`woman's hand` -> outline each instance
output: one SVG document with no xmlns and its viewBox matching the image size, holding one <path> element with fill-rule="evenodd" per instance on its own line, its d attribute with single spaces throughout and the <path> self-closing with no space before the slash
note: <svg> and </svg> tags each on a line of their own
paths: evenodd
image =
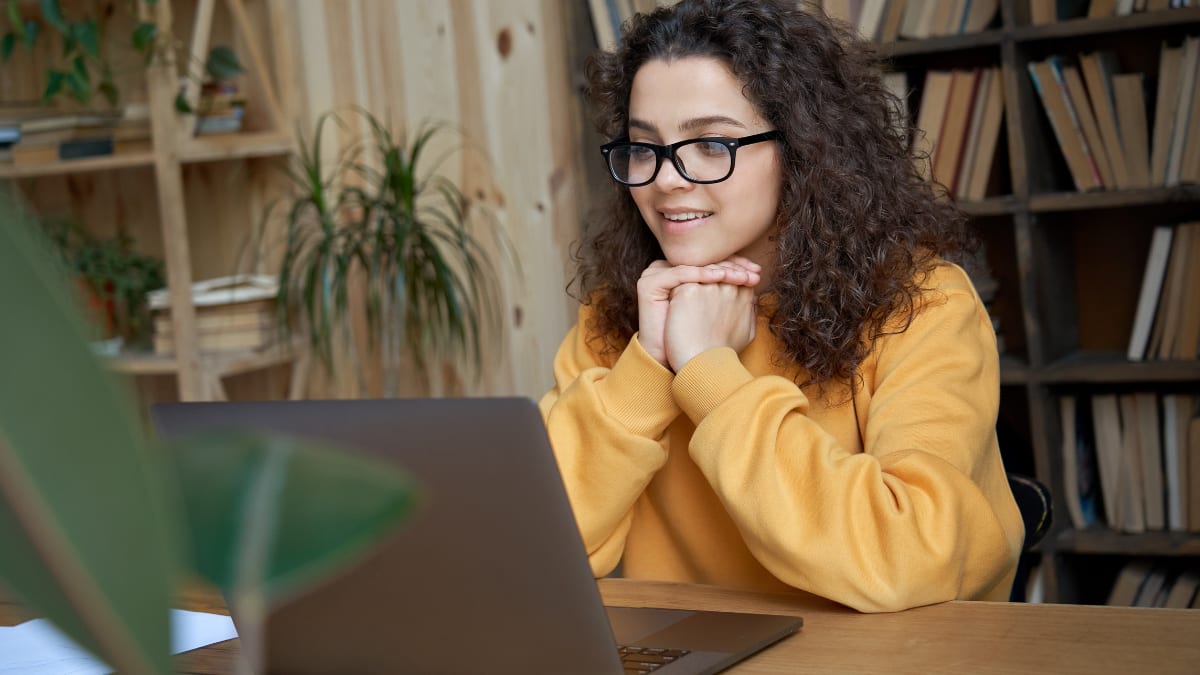
<svg viewBox="0 0 1200 675">
<path fill-rule="evenodd" d="M 745 285 L 688 283 L 679 285 L 672 291 L 667 317 L 665 340 L 669 366 L 676 372 L 697 355 L 711 348 L 728 347 L 739 352 L 754 339 L 756 326 L 756 300 L 752 286 Z"/>
<path fill-rule="evenodd" d="M 670 367 L 667 352 L 666 328 L 673 291 L 682 284 L 722 284 L 751 288 L 759 282 L 761 267 L 746 258 L 736 256 L 725 261 L 701 267 L 681 265 L 672 266 L 664 260 L 653 261 L 643 272 L 637 284 L 639 341 L 644 350 L 664 366 Z"/>
</svg>

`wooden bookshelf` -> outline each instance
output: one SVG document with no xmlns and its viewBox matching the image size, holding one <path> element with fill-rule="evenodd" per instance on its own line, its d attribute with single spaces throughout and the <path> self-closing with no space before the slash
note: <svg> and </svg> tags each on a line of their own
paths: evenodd
<svg viewBox="0 0 1200 675">
<path fill-rule="evenodd" d="M 176 355 L 125 354 L 105 360 L 114 371 L 131 376 L 173 376 L 180 400 L 206 400 L 216 397 L 220 377 L 270 367 L 295 358 L 295 349 L 236 355 L 201 353 L 196 337 L 192 281 L 246 271 L 243 246 L 263 220 L 263 207 L 279 194 L 279 172 L 259 158 L 285 158 L 294 152 L 292 121 L 284 111 L 295 108 L 294 91 L 275 89 L 293 83 L 287 9 L 280 0 L 256 1 L 249 12 L 243 0 L 160 1 L 124 5 L 113 15 L 128 25 L 109 31 L 107 40 L 128 40 L 134 22 L 150 22 L 159 26 L 160 39 L 172 42 L 144 67 L 131 67 L 120 72 L 122 92 L 132 101 L 144 101 L 149 113 L 150 147 L 149 151 L 26 166 L 0 165 L 0 179 L 13 180 L 36 211 L 60 218 L 65 204 L 70 218 L 89 231 L 131 234 L 140 249 L 164 261 Z M 177 63 L 203 64 L 211 45 L 232 44 L 246 71 L 240 83 L 247 102 L 240 132 L 196 136 L 194 115 L 180 113 L 175 106 L 181 83 Z M 40 92 L 33 89 L 46 65 L 30 56 L 20 80 L 27 89 L 13 90 L 21 100 L 36 99 Z M 181 92 L 194 110 L 198 104 L 200 72 L 194 70 Z"/>
<path fill-rule="evenodd" d="M 23 166 L 5 165 L 0 164 L 0 179 L 30 178 L 116 170 L 129 168 L 151 166 L 156 158 L 153 152 L 146 151 L 91 158 L 57 161 Z"/>
<path fill-rule="evenodd" d="M 1005 107 L 999 152 L 1007 152 L 1001 188 L 992 187 L 984 200 L 959 203 L 988 244 L 989 264 L 1000 281 L 996 303 L 1009 352 L 1001 355 L 1001 418 L 1027 425 L 1023 437 L 1004 446 L 1006 465 L 1035 467 L 1038 477 L 1050 487 L 1054 499 L 1055 529 L 1030 556 L 1045 567 L 1046 596 L 1049 601 L 1080 602 L 1106 596 L 1112 578 L 1094 574 L 1093 565 L 1140 556 L 1162 556 L 1185 564 L 1192 556 L 1200 566 L 1200 534 L 1165 531 L 1126 534 L 1103 527 L 1074 531 L 1066 502 L 1063 469 L 1059 396 L 1137 392 L 1200 394 L 1200 361 L 1186 360 L 1132 362 L 1125 357 L 1151 234 L 1155 226 L 1200 220 L 1200 185 L 1077 192 L 1026 66 L 1058 53 L 1073 62 L 1079 53 L 1112 49 L 1123 64 L 1121 72 L 1145 72 L 1147 123 L 1152 125 L 1160 47 L 1165 39 L 1175 46 L 1186 36 L 1200 35 L 1200 8 L 1175 9 L 1096 19 L 1077 18 L 1039 26 L 1032 25 L 1029 0 L 1001 0 L 998 20 L 984 33 L 899 41 L 879 46 L 894 69 L 906 72 L 911 90 L 910 111 L 915 121 L 927 71 L 1002 66 Z"/>
<path fill-rule="evenodd" d="M 1064 529 L 1056 538 L 1054 549 L 1065 553 L 1082 554 L 1156 556 L 1200 556 L 1200 534 L 1180 532 L 1148 532 L 1133 534 L 1117 532 L 1106 528 L 1094 528 L 1085 530 Z"/>
<path fill-rule="evenodd" d="M 1062 192 L 1034 195 L 1029 200 L 1028 209 L 1033 212 L 1044 213 L 1152 206 L 1167 204 L 1181 204 L 1200 207 L 1200 185 L 1182 185 L 1175 187 L 1159 187 L 1116 191 L 1078 192 Z"/>
<path fill-rule="evenodd" d="M 1036 374 L 1037 381 L 1047 384 L 1079 383 L 1084 384 L 1166 383 L 1186 383 L 1200 381 L 1200 361 L 1152 361 L 1130 362 L 1123 352 L 1099 352 L 1085 351 L 1070 354 L 1044 366 Z"/>
</svg>

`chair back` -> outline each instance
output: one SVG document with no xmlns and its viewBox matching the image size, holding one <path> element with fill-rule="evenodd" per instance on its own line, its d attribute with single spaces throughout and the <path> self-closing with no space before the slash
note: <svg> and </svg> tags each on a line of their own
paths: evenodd
<svg viewBox="0 0 1200 675">
<path fill-rule="evenodd" d="M 1045 485 L 1036 479 L 1022 474 L 1008 473 L 1007 475 L 1010 487 L 1023 519 L 1025 530 L 1025 535 L 1022 551 L 1029 551 L 1041 541 L 1049 530 L 1052 522 L 1053 514 L 1051 495 Z"/>
</svg>

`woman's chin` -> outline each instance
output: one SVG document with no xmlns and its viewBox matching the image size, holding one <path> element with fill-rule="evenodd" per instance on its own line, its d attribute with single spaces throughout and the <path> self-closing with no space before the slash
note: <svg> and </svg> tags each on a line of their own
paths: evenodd
<svg viewBox="0 0 1200 675">
<path fill-rule="evenodd" d="M 674 266 L 692 266 L 699 267 L 708 265 L 723 261 L 727 257 L 714 257 L 710 254 L 705 254 L 702 252 L 678 251 L 666 251 L 664 256 L 668 263 Z"/>
</svg>

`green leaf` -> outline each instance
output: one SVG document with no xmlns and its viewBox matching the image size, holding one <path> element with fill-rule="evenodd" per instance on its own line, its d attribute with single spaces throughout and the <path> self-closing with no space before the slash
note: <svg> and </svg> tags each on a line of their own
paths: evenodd
<svg viewBox="0 0 1200 675">
<path fill-rule="evenodd" d="M 230 80 L 245 71 L 238 60 L 237 55 L 228 47 L 219 46 L 214 48 L 210 51 L 206 65 L 206 70 L 213 79 L 219 81 Z"/>
<path fill-rule="evenodd" d="M 0 40 L 0 58 L 4 61 L 8 61 L 11 55 L 14 50 L 17 38 L 16 35 L 10 32 L 5 34 Z"/>
<path fill-rule="evenodd" d="M 73 60 L 71 72 L 67 74 L 66 83 L 71 96 L 81 103 L 86 104 L 90 98 L 91 92 L 90 74 L 87 69 L 82 56 L 78 56 Z"/>
<path fill-rule="evenodd" d="M 59 93 L 62 89 L 66 79 L 67 74 L 61 71 L 55 70 L 50 70 L 47 74 L 47 83 L 42 98 L 43 102 L 47 102 Z"/>
<path fill-rule="evenodd" d="M 183 91 L 181 91 L 176 96 L 174 100 L 174 106 L 176 111 L 183 113 L 190 113 L 194 112 Z"/>
<path fill-rule="evenodd" d="M 114 80 L 111 67 L 105 64 L 102 73 L 102 79 L 97 88 L 111 106 L 116 107 L 119 97 L 119 92 Z"/>
<path fill-rule="evenodd" d="M 24 23 L 22 20 L 19 7 L 19 0 L 8 0 L 7 7 L 7 16 L 10 24 L 19 36 Z"/>
<path fill-rule="evenodd" d="M 356 559 L 395 527 L 414 505 L 414 492 L 408 477 L 393 465 L 352 452 L 331 450 L 300 439 L 272 438 L 236 433 L 215 433 L 175 442 L 168 451 L 175 458 L 192 540 L 191 545 L 196 572 L 226 591 L 261 583 L 268 601 L 340 568 Z M 247 558 L 256 552 L 247 543 L 264 547 L 260 564 Z M 246 578 L 247 573 L 262 578 Z"/>
<path fill-rule="evenodd" d="M 126 389 L 102 368 L 86 344 L 85 323 L 58 264 L 45 241 L 34 235 L 34 225 L 19 214 L 11 202 L 0 196 L 0 304 L 9 318 L 0 334 L 0 352 L 6 386 L 0 388 L 0 574 L 0 583 L 120 672 L 170 672 L 168 613 L 178 569 L 180 540 L 175 533 L 182 517 L 166 491 L 158 456 L 149 452 Z"/>
<path fill-rule="evenodd" d="M 55 28 L 65 35 L 68 31 L 68 27 L 63 17 L 60 5 L 59 0 L 41 0 L 40 4 L 42 13 L 45 19 Z"/>
<path fill-rule="evenodd" d="M 76 40 L 83 49 L 86 54 L 97 59 L 99 58 L 98 27 L 94 20 L 89 20 L 73 24 L 73 29 Z"/>
<path fill-rule="evenodd" d="M 149 50 L 153 45 L 158 33 L 158 28 L 155 23 L 145 22 L 138 23 L 132 33 L 132 44 L 135 49 L 142 52 Z"/>
<path fill-rule="evenodd" d="M 119 99 L 119 93 L 115 83 L 110 79 L 103 80 L 98 87 L 98 91 L 104 96 L 106 101 L 112 106 L 115 107 Z"/>
</svg>

